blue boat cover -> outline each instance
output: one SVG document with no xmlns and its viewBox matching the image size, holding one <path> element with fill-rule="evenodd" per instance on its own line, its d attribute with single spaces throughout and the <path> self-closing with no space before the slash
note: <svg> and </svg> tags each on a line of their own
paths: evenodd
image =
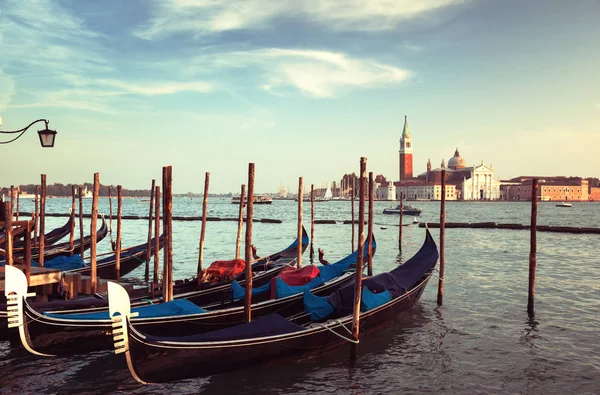
<svg viewBox="0 0 600 395">
<path fill-rule="evenodd" d="M 320 286 L 329 281 L 340 276 L 353 264 L 357 262 L 358 249 L 344 258 L 330 265 L 320 265 L 316 267 L 319 269 L 319 275 L 308 283 L 301 286 L 290 286 L 281 279 L 276 277 L 275 299 L 277 299 L 301 293 L 307 290 L 313 289 Z M 245 287 L 240 286 L 238 282 L 234 280 L 231 284 L 232 296 L 234 301 L 243 299 L 245 295 Z M 253 295 L 258 295 L 271 291 L 271 281 L 262 286 L 253 288 Z M 368 249 L 366 243 L 363 249 L 364 257 L 368 257 Z M 376 242 L 373 236 L 372 250 L 374 255 L 376 249 Z"/>
<path fill-rule="evenodd" d="M 131 312 L 137 312 L 140 314 L 136 318 L 148 318 L 157 317 L 178 316 L 183 315 L 203 313 L 207 311 L 189 301 L 184 299 L 180 299 L 169 302 L 133 308 Z M 73 314 L 60 314 L 45 312 L 43 314 L 49 317 L 66 319 L 83 320 L 108 320 L 110 319 L 108 311 L 100 311 L 100 312 Z"/>
<path fill-rule="evenodd" d="M 251 322 L 215 331 L 199 334 L 177 337 L 170 337 L 145 335 L 148 340 L 153 342 L 166 341 L 189 342 L 201 342 L 224 341 L 255 338 L 278 335 L 297 332 L 305 330 L 305 328 L 301 326 L 291 322 L 278 314 L 271 314 L 259 318 Z"/>
<path fill-rule="evenodd" d="M 382 305 L 392 300 L 392 296 L 390 292 L 386 290 L 386 291 L 379 293 L 374 293 L 369 290 L 367 286 L 363 286 L 361 296 L 361 311 L 365 312 Z"/>
<path fill-rule="evenodd" d="M 311 313 L 311 320 L 316 321 L 327 317 L 332 314 L 334 310 L 333 306 L 329 303 L 326 297 L 322 297 L 316 296 L 310 291 L 306 290 L 303 295 L 303 300 L 305 311 Z"/>
</svg>

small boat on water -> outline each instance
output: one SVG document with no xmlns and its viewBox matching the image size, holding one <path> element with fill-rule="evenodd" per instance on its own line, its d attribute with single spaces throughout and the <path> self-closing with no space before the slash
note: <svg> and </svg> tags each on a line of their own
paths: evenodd
<svg viewBox="0 0 600 395">
<path fill-rule="evenodd" d="M 570 203 L 560 202 L 562 203 L 556 204 L 556 207 L 572 207 L 572 204 Z"/>
<path fill-rule="evenodd" d="M 272 200 L 270 197 L 263 195 L 254 195 L 253 202 L 253 204 L 272 204 Z M 239 196 L 233 196 L 232 199 L 232 204 L 236 204 L 239 205 L 241 200 Z M 247 203 L 247 198 L 248 197 L 244 196 L 244 203 Z"/>
<path fill-rule="evenodd" d="M 419 216 L 421 214 L 422 210 L 418 208 L 414 207 L 410 205 L 403 205 L 402 208 L 403 215 Z M 400 205 L 399 205 L 395 208 L 388 208 L 383 210 L 383 214 L 400 214 Z"/>
</svg>

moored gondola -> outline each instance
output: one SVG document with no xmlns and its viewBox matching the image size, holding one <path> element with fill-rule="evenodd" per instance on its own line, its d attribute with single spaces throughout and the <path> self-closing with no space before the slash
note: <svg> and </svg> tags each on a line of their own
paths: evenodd
<svg viewBox="0 0 600 395">
<path fill-rule="evenodd" d="M 55 303 L 49 308 L 64 307 L 65 310 L 44 314 L 40 312 L 40 307 L 45 308 L 50 304 L 34 307 L 26 301 L 22 302 L 23 330 L 22 340 L 27 349 L 64 354 L 111 347 L 111 339 L 105 335 L 110 328 L 112 322 L 108 318 L 106 301 L 101 301 L 90 298 L 85 299 L 92 307 L 86 308 L 83 302 L 63 302 Z M 190 314 L 205 311 L 197 306 L 204 301 L 211 303 L 219 302 L 223 294 L 231 294 L 229 283 L 202 290 L 175 295 L 174 303 L 159 305 L 150 309 L 154 311 L 159 310 L 162 315 Z M 259 280 L 259 285 L 269 281 L 285 268 L 288 264 L 295 264 L 296 241 L 288 248 L 264 258 L 254 264 L 257 270 L 263 268 L 267 270 L 257 272 L 255 279 Z M 225 325 L 229 319 L 231 325 L 237 321 L 237 310 L 229 314 L 214 313 L 200 317 L 170 317 L 183 323 L 195 321 L 201 325 Z M 145 299 L 136 303 L 137 306 L 146 306 L 152 303 L 160 303 L 160 298 L 152 300 Z M 280 310 L 287 300 L 271 307 L 263 307 L 267 312 Z M 78 315 L 93 314 L 85 319 L 69 318 L 70 313 Z M 162 321 L 149 319 L 149 324 L 155 324 L 159 334 Z M 308 237 L 304 231 L 305 236 L 302 241 L 302 251 L 308 244 Z M 324 289 L 339 285 L 330 283 L 325 284 Z M 23 281 L 21 272 L 14 275 Z M 98 261 L 98 268 L 102 268 L 102 262 Z M 13 339 L 17 338 L 14 331 Z M 157 315 L 154 312 L 150 318 Z M 106 314 L 106 320 L 101 319 Z M 167 328 L 173 328 L 170 324 Z"/>
<path fill-rule="evenodd" d="M 116 353 L 125 353 L 127 364 L 132 376 L 141 383 L 172 381 L 192 377 L 211 375 L 252 364 L 283 358 L 295 358 L 317 354 L 353 341 L 349 336 L 353 316 L 347 314 L 347 301 L 351 305 L 354 298 L 353 282 L 325 298 L 319 298 L 309 293 L 305 293 L 305 305 L 314 304 L 311 300 L 317 298 L 332 308 L 328 314 L 321 314 L 317 311 L 306 312 L 287 320 L 277 314 L 267 315 L 249 323 L 216 331 L 188 336 L 155 336 L 144 333 L 144 326 L 134 326 L 127 293 L 118 284 L 109 283 L 110 314 L 113 321 L 113 334 Z M 417 254 L 396 269 L 365 280 L 363 284 L 363 300 L 360 317 L 360 333 L 364 335 L 380 325 L 393 320 L 396 315 L 413 306 L 421 296 L 434 269 L 438 258 L 437 246 L 427 229 L 425 242 Z"/>
</svg>

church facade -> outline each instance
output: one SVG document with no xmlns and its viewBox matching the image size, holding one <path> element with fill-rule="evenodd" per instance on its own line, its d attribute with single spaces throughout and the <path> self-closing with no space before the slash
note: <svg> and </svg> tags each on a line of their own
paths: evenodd
<svg viewBox="0 0 600 395">
<path fill-rule="evenodd" d="M 460 155 L 458 147 L 446 165 L 443 159 L 439 168 L 432 169 L 431 159 L 427 163 L 426 172 L 413 177 L 413 150 L 412 137 L 409 131 L 406 115 L 400 142 L 399 159 L 399 181 L 381 187 L 387 189 L 379 194 L 388 198 L 394 195 L 395 200 L 399 200 L 401 196 L 410 200 L 441 200 L 442 170 L 445 170 L 446 200 L 497 200 L 501 198 L 500 189 L 500 180 L 494 178 L 494 170 L 491 165 L 487 165 L 482 161 L 480 165 L 466 166 L 466 162 Z M 391 185 L 395 185 L 395 194 L 390 193 L 389 189 Z"/>
</svg>

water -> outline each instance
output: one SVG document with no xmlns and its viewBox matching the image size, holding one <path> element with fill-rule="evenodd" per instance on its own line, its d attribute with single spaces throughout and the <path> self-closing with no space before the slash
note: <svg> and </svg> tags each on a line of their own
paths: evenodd
<svg viewBox="0 0 600 395">
<path fill-rule="evenodd" d="M 600 235 L 579 235 L 538 232 L 538 243 L 535 318 L 529 319 L 526 313 L 528 278 L 529 231 L 516 230 L 472 229 L 447 229 L 446 234 L 446 277 L 443 307 L 436 306 L 437 280 L 430 283 L 419 303 L 389 326 L 361 339 L 358 362 L 351 366 L 346 348 L 314 358 L 292 362 L 255 366 L 229 373 L 168 384 L 140 386 L 130 377 L 122 357 L 109 351 L 68 358 L 41 359 L 0 342 L 0 392 L 33 393 L 235 393 L 239 394 L 320 393 L 511 393 L 537 394 L 548 393 L 600 394 L 600 347 L 597 340 L 600 327 L 600 263 L 596 253 Z M 378 247 L 374 262 L 375 272 L 388 270 L 414 254 L 423 241 L 424 229 L 413 226 L 403 227 L 404 249 L 401 258 L 398 253 L 398 216 L 381 215 L 382 209 L 394 205 L 387 202 L 375 202 L 375 231 Z M 288 245 L 295 238 L 297 202 L 276 200 L 271 206 L 255 206 L 255 218 L 274 218 L 283 220 L 282 224 L 254 223 L 253 241 L 262 256 Z M 458 222 L 490 221 L 528 224 L 530 203 L 481 203 L 447 202 L 447 221 Z M 174 222 L 174 278 L 190 277 L 196 272 L 200 222 Z M 600 203 L 573 203 L 573 208 L 556 208 L 553 203 L 539 203 L 538 220 L 539 225 L 598 226 Z M 234 256 L 237 228 L 236 222 L 208 222 L 204 258 L 206 263 Z M 315 225 L 315 247 L 324 248 L 328 260 L 333 261 L 351 251 L 351 225 L 332 225 Z M 350 202 L 328 202 L 315 204 L 316 219 L 350 219 Z M 147 235 L 147 221 L 132 221 L 123 223 L 123 246 L 145 242 Z M 174 215 L 201 215 L 201 199 L 174 199 Z M 229 200 L 211 199 L 209 216 L 237 217 L 236 207 Z M 124 199 L 123 215 L 147 215 L 148 206 L 133 199 Z M 439 202 L 417 202 L 424 211 L 419 220 L 439 221 Z M 48 199 L 47 212 L 67 212 L 70 199 Z M 48 229 L 62 225 L 67 219 L 47 217 Z M 100 199 L 100 211 L 108 212 L 108 199 Z M 310 217 L 310 205 L 305 203 L 305 225 Z M 109 242 L 99 244 L 99 252 L 110 250 Z M 134 278 L 144 276 L 141 267 L 129 276 Z M 31 210 L 32 202 L 22 202 L 22 211 Z M 435 228 L 432 232 L 437 241 L 439 234 Z M 92 201 L 85 201 L 87 213 Z"/>
</svg>

